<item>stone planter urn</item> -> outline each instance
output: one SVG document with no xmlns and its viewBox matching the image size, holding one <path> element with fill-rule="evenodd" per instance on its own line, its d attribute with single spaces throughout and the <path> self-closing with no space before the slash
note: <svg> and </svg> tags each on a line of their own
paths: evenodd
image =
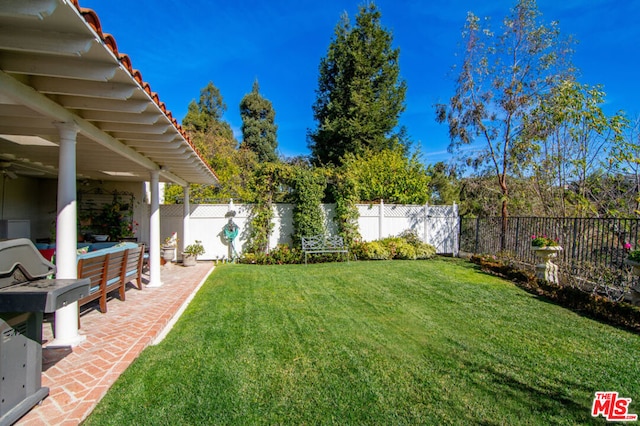
<svg viewBox="0 0 640 426">
<path fill-rule="evenodd" d="M 163 246 L 161 249 L 161 255 L 164 260 L 168 262 L 170 262 L 175 258 L 176 248 L 172 246 Z"/>
<path fill-rule="evenodd" d="M 630 299 L 631 303 L 637 306 L 640 306 L 640 291 L 635 288 L 630 288 Z M 640 262 L 633 261 L 625 258 L 624 263 L 632 267 L 632 273 L 636 276 L 640 276 Z"/>
<path fill-rule="evenodd" d="M 558 275 L 558 266 L 552 263 L 551 259 L 556 257 L 559 251 L 564 249 L 560 246 L 532 246 L 531 248 L 535 255 L 541 259 L 541 263 L 536 264 L 536 278 L 540 280 L 544 280 L 555 284 L 559 284 Z"/>
<path fill-rule="evenodd" d="M 640 276 L 640 262 L 633 261 L 625 258 L 624 263 L 631 266 L 632 268 L 632 273 L 637 276 Z"/>
<path fill-rule="evenodd" d="M 183 252 L 182 257 L 183 255 L 183 266 L 187 267 L 194 266 L 196 265 L 197 261 L 197 256 L 192 254 L 186 253 Z"/>
</svg>

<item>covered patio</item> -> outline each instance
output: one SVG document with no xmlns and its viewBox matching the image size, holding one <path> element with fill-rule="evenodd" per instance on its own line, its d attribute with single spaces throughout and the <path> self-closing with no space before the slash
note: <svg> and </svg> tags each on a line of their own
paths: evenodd
<svg viewBox="0 0 640 426">
<path fill-rule="evenodd" d="M 147 287 L 162 286 L 164 277 L 160 269 L 160 218 L 159 214 L 160 182 L 180 184 L 185 190 L 185 222 L 189 219 L 188 187 L 190 183 L 217 184 L 217 179 L 213 171 L 199 154 L 180 125 L 125 54 L 119 52 L 114 37 L 103 32 L 98 17 L 93 11 L 81 8 L 77 0 L 4 1 L 0 7 L 0 178 L 2 183 L 1 220 L 23 219 L 33 240 L 46 234 L 49 222 L 54 222 L 57 278 L 76 278 L 78 223 L 77 203 L 78 183 L 107 182 L 114 188 L 148 182 L 148 191 L 140 189 L 138 199 L 149 206 L 149 215 L 142 219 L 143 236 L 141 241 L 149 248 L 150 266 Z M 57 311 L 55 318 L 55 346 L 78 346 L 85 338 L 77 329 L 77 304 L 73 303 Z M 189 244 L 189 235 L 182 235 L 181 244 Z M 82 330 L 90 331 L 87 323 Z"/>
<path fill-rule="evenodd" d="M 82 344 L 73 348 L 48 348 L 47 344 L 51 341 L 53 331 L 50 323 L 44 323 L 43 336 L 44 340 L 42 385 L 50 387 L 50 395 L 23 417 L 17 425 L 43 425 L 78 424 L 87 417 L 109 388 L 146 347 L 158 339 L 178 315 L 213 269 L 213 262 L 200 262 L 194 267 L 185 268 L 174 264 L 163 265 L 161 273 L 164 286 L 156 288 L 146 288 L 142 291 L 128 287 L 126 303 L 116 299 L 109 301 L 109 311 L 107 316 L 92 308 L 82 315 L 82 332 L 87 338 Z"/>
</svg>

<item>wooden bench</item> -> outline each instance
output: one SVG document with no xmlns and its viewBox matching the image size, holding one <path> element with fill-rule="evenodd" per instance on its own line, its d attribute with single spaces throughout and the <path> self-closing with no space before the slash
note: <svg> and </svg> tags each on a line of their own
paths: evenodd
<svg viewBox="0 0 640 426">
<path fill-rule="evenodd" d="M 142 290 L 142 268 L 144 252 L 144 245 L 134 248 L 115 250 L 110 250 L 104 253 L 78 259 L 77 271 L 78 278 L 89 278 L 91 282 L 89 293 L 77 302 L 79 307 L 98 299 L 101 313 L 107 313 L 107 298 L 108 294 L 117 290 L 119 299 L 125 301 L 126 284 L 135 280 L 137 284 L 138 289 Z"/>
<path fill-rule="evenodd" d="M 125 263 L 123 280 L 125 284 L 134 280 L 136 281 L 138 289 L 142 291 L 142 273 L 144 265 L 145 245 L 141 245 L 136 248 L 132 248 L 127 250 Z"/>
<path fill-rule="evenodd" d="M 305 264 L 307 264 L 307 258 L 308 254 L 335 253 L 341 253 L 345 254 L 348 262 L 348 250 L 344 243 L 343 238 L 339 236 L 332 236 L 316 235 L 309 237 L 302 237 L 302 250 L 305 256 Z"/>
</svg>

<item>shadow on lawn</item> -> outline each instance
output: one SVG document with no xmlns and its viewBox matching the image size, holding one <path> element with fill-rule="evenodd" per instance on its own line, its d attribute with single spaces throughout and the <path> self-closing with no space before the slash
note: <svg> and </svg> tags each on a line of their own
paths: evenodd
<svg viewBox="0 0 640 426">
<path fill-rule="evenodd" d="M 533 274 L 502 263 L 495 259 L 473 255 L 470 260 L 474 264 L 476 269 L 491 275 L 496 275 L 509 280 L 522 289 L 544 301 L 556 304 L 588 318 L 603 322 L 618 328 L 640 334 L 640 308 L 623 302 L 612 302 L 603 297 L 583 292 L 578 289 L 554 284 L 537 280 Z"/>
<path fill-rule="evenodd" d="M 483 364 L 468 360 L 462 360 L 474 378 L 474 385 L 488 395 L 492 395 L 496 400 L 504 402 L 511 400 L 529 413 L 547 417 L 542 423 L 551 422 L 565 422 L 579 424 L 598 424 L 598 420 L 591 417 L 591 402 L 590 398 L 593 392 L 576 382 L 554 377 L 537 377 L 535 384 L 528 383 L 517 376 L 515 372 L 509 371 L 511 367 L 507 365 L 501 368 L 502 364 L 497 360 Z M 572 389 L 585 396 L 585 401 L 577 401 L 567 393 L 567 389 Z M 484 355 L 491 357 L 490 353 Z"/>
<path fill-rule="evenodd" d="M 516 424 L 604 424 L 603 419 L 591 418 L 591 404 L 595 393 L 583 379 L 565 376 L 563 368 L 546 368 L 544 364 L 527 364 L 536 362 L 535 358 L 498 352 L 496 346 L 491 345 L 484 347 L 477 345 L 470 347 L 465 340 L 452 335 L 443 346 L 447 348 L 439 353 L 446 362 L 435 369 L 440 368 L 442 376 L 446 377 L 442 394 L 433 396 L 429 403 L 429 408 L 435 417 L 451 420 L 451 414 L 455 413 L 456 417 L 455 424 L 493 425 Z"/>
</svg>

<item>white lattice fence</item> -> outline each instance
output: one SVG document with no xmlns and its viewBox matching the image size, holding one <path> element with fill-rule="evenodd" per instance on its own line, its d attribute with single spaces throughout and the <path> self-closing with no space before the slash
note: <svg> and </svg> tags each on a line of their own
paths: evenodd
<svg viewBox="0 0 640 426">
<path fill-rule="evenodd" d="M 434 245 L 438 253 L 458 255 L 458 241 L 459 223 L 457 206 L 401 205 L 386 205 L 381 201 L 379 204 L 358 205 L 360 217 L 359 222 L 359 230 L 364 241 L 371 241 L 397 235 L 408 230 L 415 232 L 424 242 Z"/>
<path fill-rule="evenodd" d="M 399 234 L 407 230 L 413 231 L 424 241 L 435 246 L 438 253 L 457 255 L 458 241 L 458 215 L 457 206 L 386 205 L 382 203 L 358 205 L 359 216 L 358 225 L 363 241 L 371 241 Z M 190 205 L 189 232 L 189 244 L 196 240 L 202 241 L 206 252 L 202 259 L 218 259 L 229 256 L 229 247 L 224 239 L 223 228 L 229 220 L 227 216 L 230 205 Z M 270 247 L 274 247 L 278 244 L 290 244 L 293 231 L 293 204 L 279 204 L 274 206 L 274 229 L 270 239 Z M 177 231 L 180 240 L 184 234 L 184 207 L 180 205 L 161 205 L 160 209 L 161 219 L 161 240 Z M 249 237 L 250 205 L 235 205 L 231 207 L 237 214 L 231 219 L 241 228 L 234 246 L 241 253 Z M 329 204 L 323 206 L 326 228 L 330 234 L 335 234 L 337 230 L 333 219 L 335 212 L 335 205 Z"/>
</svg>

